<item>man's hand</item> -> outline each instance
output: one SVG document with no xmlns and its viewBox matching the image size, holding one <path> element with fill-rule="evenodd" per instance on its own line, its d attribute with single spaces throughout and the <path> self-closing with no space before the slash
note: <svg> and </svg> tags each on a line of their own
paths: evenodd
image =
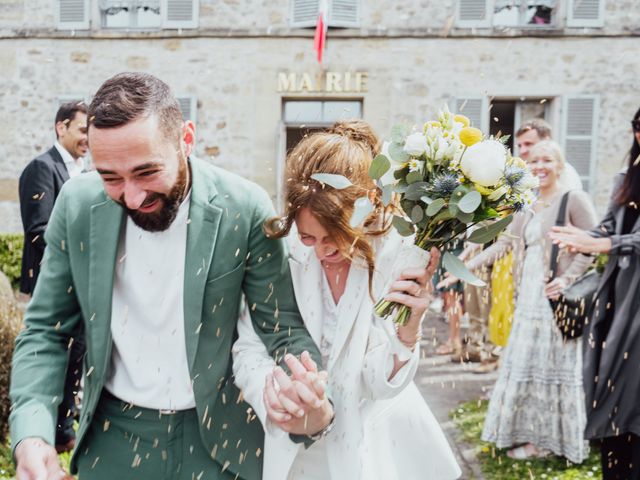
<svg viewBox="0 0 640 480">
<path fill-rule="evenodd" d="M 307 352 L 303 352 L 300 361 L 292 355 L 285 356 L 285 361 L 291 372 L 291 378 L 279 367 L 275 368 L 273 373 L 267 377 L 263 396 L 269 420 L 283 430 L 289 433 L 310 435 L 320 431 L 328 425 L 333 415 L 333 408 L 327 398 L 325 392 L 327 372 L 317 372 L 317 367 Z"/>
<path fill-rule="evenodd" d="M 54 447 L 48 444 L 42 439 L 34 437 L 22 439 L 15 450 L 16 466 L 16 480 L 73 480 L 73 477 L 63 470 L 59 462 L 57 454 Z"/>
<path fill-rule="evenodd" d="M 610 237 L 597 238 L 593 237 L 583 230 L 571 225 L 565 226 L 554 226 L 548 235 L 554 244 L 556 244 L 561 248 L 565 248 L 571 253 L 581 253 L 585 254 L 598 253 L 609 253 L 612 243 Z"/>
</svg>

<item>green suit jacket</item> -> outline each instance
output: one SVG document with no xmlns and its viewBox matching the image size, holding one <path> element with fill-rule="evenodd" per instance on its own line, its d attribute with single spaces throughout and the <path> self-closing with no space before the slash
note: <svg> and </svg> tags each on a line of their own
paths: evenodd
<svg viewBox="0 0 640 480">
<path fill-rule="evenodd" d="M 231 348 L 237 336 L 236 324 L 243 292 L 250 307 L 254 328 L 278 362 L 287 351 L 297 355 L 306 349 L 319 361 L 320 356 L 300 317 L 293 293 L 284 242 L 265 238 L 262 229 L 263 220 L 273 215 L 271 200 L 264 190 L 247 180 L 191 157 L 192 182 L 184 276 L 184 313 L 186 349 L 203 444 L 220 466 L 246 479 L 261 479 L 263 432 L 260 423 L 233 383 Z M 77 177 L 65 184 L 57 201 L 45 235 L 47 245 L 39 281 L 25 316 L 25 328 L 16 340 L 11 385 L 12 413 L 10 419 L 13 447 L 24 437 L 40 437 L 52 445 L 54 441 L 57 406 L 62 398 L 67 356 L 67 340 L 84 322 L 87 350 L 84 365 L 84 395 L 76 451 L 82 448 L 82 441 L 91 422 L 108 373 L 112 346 L 110 323 L 113 279 L 119 235 L 124 218 L 123 209 L 106 196 L 99 176 L 94 173 Z M 72 458 L 72 472 L 77 469 Z"/>
</svg>

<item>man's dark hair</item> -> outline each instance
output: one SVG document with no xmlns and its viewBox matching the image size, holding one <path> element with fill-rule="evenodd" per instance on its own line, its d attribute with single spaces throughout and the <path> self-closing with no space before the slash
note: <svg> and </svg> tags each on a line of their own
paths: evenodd
<svg viewBox="0 0 640 480">
<path fill-rule="evenodd" d="M 96 93 L 89 107 L 88 116 L 88 124 L 98 128 L 114 128 L 153 114 L 157 115 L 161 129 L 166 137 L 173 141 L 178 142 L 183 119 L 178 101 L 173 95 L 169 86 L 159 79 L 149 74 L 138 72 L 125 72 L 116 75 L 105 81 Z"/>
<path fill-rule="evenodd" d="M 61 105 L 58 110 L 56 114 L 55 119 L 54 126 L 61 122 L 68 124 L 74 120 L 77 113 L 80 112 L 87 114 L 87 108 L 84 102 L 80 101 L 81 102 L 68 102 Z M 58 138 L 57 130 L 56 132 L 56 138 Z"/>
<path fill-rule="evenodd" d="M 516 138 L 527 132 L 527 131 L 534 130 L 537 132 L 541 140 L 550 139 L 552 134 L 551 126 L 547 122 L 542 119 L 538 118 L 534 118 L 524 123 L 518 130 L 515 135 Z"/>
</svg>

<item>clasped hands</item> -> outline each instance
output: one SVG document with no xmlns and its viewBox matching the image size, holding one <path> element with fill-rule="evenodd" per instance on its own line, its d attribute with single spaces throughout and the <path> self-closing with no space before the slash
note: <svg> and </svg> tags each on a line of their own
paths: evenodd
<svg viewBox="0 0 640 480">
<path fill-rule="evenodd" d="M 285 362 L 291 372 L 290 376 L 280 367 L 275 367 L 272 373 L 267 376 L 263 396 L 268 419 L 275 425 L 288 433 L 302 435 L 313 435 L 321 431 L 329 425 L 334 414 L 333 407 L 326 394 L 326 388 L 328 375 L 326 371 L 318 371 L 317 366 L 306 350 L 299 359 L 289 353 L 285 357 Z"/>
</svg>

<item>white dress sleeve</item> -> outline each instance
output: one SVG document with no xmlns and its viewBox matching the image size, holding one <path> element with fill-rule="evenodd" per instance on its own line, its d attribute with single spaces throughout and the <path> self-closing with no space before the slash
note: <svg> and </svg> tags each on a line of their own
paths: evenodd
<svg viewBox="0 0 640 480">
<path fill-rule="evenodd" d="M 233 371 L 236 385 L 243 393 L 244 399 L 251 405 L 266 431 L 271 435 L 285 434 L 282 430 L 273 425 L 268 419 L 263 397 L 264 388 L 267 376 L 272 372 L 276 364 L 272 357 L 268 353 L 266 348 L 254 330 L 248 309 L 245 305 L 238 320 L 237 326 L 239 337 L 232 347 L 233 363 Z"/>
</svg>

